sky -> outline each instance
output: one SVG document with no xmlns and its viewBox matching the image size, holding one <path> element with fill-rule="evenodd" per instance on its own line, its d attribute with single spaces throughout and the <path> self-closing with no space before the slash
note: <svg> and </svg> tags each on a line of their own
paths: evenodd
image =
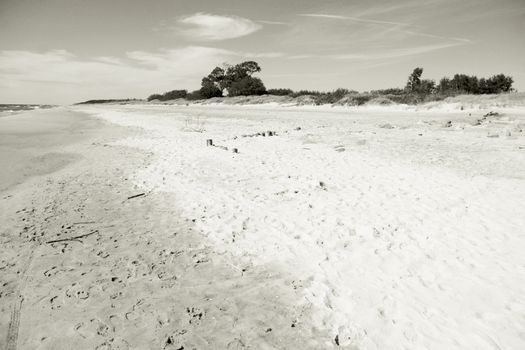
<svg viewBox="0 0 525 350">
<path fill-rule="evenodd" d="M 486 77 L 501 73 L 513 76 L 516 90 L 525 91 L 525 0 L 190 0 L 0 0 L 0 103 L 38 103 L 67 104 L 89 99 L 138 98 L 175 89 L 193 90 L 200 87 L 201 78 L 217 66 L 255 59 L 263 69 L 259 75 L 268 88 L 313 89 L 327 91 L 342 87 L 362 91 L 403 86 L 414 67 L 424 67 L 423 77 L 438 81 L 441 77 L 461 73 Z"/>
</svg>

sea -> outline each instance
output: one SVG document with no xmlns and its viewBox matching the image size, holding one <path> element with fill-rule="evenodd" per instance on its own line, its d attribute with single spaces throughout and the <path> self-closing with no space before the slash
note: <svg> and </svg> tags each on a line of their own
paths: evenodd
<svg viewBox="0 0 525 350">
<path fill-rule="evenodd" d="M 46 109 L 56 107 L 53 105 L 31 104 L 0 104 L 0 117 L 3 117 L 12 115 L 26 111 L 28 111 L 38 109 Z"/>
</svg>

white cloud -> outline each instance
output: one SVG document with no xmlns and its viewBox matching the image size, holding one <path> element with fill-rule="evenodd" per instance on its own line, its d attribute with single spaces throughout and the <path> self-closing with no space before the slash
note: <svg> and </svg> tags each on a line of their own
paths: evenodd
<svg viewBox="0 0 525 350">
<path fill-rule="evenodd" d="M 202 13 L 199 13 L 178 19 L 179 26 L 175 28 L 177 30 L 188 38 L 197 40 L 208 41 L 216 41 L 237 38 L 251 34 L 262 28 L 261 25 L 249 19 L 235 16 L 222 16 Z"/>
<path fill-rule="evenodd" d="M 65 50 L 55 50 L 44 52 L 16 51 L 0 51 L 0 101 L 19 103 L 68 103 L 97 98 L 106 98 L 145 97 L 152 93 L 166 91 L 179 88 L 192 89 L 198 88 L 202 77 L 207 74 L 216 66 L 224 62 L 237 63 L 243 60 L 258 58 L 272 58 L 283 57 L 281 52 L 238 52 L 218 48 L 197 46 L 184 47 L 153 52 L 141 51 L 129 51 L 122 58 L 105 56 L 93 57 L 88 59 L 80 58 Z"/>
<path fill-rule="evenodd" d="M 203 75 L 207 74 L 214 66 L 238 57 L 238 53 L 226 50 L 206 47 L 191 47 L 153 52 L 135 51 L 126 53 L 122 59 L 114 57 L 96 57 L 88 59 L 82 59 L 65 50 L 57 50 L 40 53 L 25 51 L 0 51 L 0 100 L 18 103 L 68 103 L 86 99 L 99 98 L 144 97 L 152 93 L 165 91 L 177 88 L 197 88 Z"/>
</svg>

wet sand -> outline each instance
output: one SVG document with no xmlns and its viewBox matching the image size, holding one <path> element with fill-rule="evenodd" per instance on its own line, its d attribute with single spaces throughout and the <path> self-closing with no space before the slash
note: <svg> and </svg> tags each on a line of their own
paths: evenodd
<svg viewBox="0 0 525 350">
<path fill-rule="evenodd" d="M 64 167 L 79 158 L 78 154 L 64 152 L 64 147 L 71 144 L 85 140 L 103 125 L 101 121 L 84 114 L 61 108 L 56 109 L 31 111 L 0 118 L 0 162 L 2 166 L 0 170 L 0 191 L 3 191 L 14 185 L 20 184 L 33 176 L 48 174 Z"/>
</svg>

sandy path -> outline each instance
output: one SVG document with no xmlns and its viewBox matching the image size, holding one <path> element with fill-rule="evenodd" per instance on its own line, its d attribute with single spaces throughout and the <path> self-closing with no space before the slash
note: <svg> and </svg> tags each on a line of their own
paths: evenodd
<svg viewBox="0 0 525 350">
<path fill-rule="evenodd" d="M 311 316 L 298 318 L 297 324 L 328 330 L 325 345 L 364 349 L 407 348 L 446 349 L 515 349 L 523 346 L 525 277 L 523 252 L 525 248 L 524 226 L 525 166 L 523 129 L 524 113 L 510 113 L 477 123 L 487 111 L 452 113 L 353 113 L 344 111 L 227 107 L 192 107 L 132 106 L 91 111 L 114 123 L 145 128 L 146 134 L 117 143 L 152 152 L 152 162 L 133 177 L 134 183 L 150 193 L 173 193 L 181 207 L 181 216 L 195 221 L 195 229 L 214 243 L 215 250 L 233 254 L 255 266 L 273 265 L 293 276 L 293 281 L 282 280 L 300 292 L 298 302 Z M 213 138 L 218 145 L 239 148 L 237 156 L 218 148 L 204 148 L 206 138 Z M 241 137 L 265 130 L 277 130 L 278 137 Z"/>
</svg>

